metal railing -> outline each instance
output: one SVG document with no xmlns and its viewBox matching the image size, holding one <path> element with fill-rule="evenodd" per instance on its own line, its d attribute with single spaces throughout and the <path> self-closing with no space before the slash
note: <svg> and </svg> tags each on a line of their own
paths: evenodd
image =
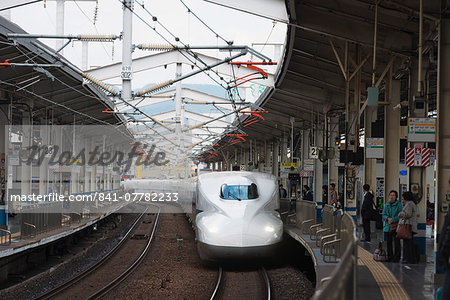
<svg viewBox="0 0 450 300">
<path fill-rule="evenodd" d="M 96 215 L 98 210 L 96 201 L 69 201 L 67 195 L 64 202 L 44 202 L 37 204 L 26 204 L 22 207 L 22 211 L 17 215 L 20 219 L 20 239 L 33 237 L 39 234 L 43 233 L 80 223 L 86 218 L 91 218 L 91 214 Z M 105 193 L 111 193 L 117 191 L 112 189 L 111 191 L 105 191 Z M 117 197 L 123 196 L 119 190 Z M 96 192 L 87 192 L 86 195 L 92 194 Z M 106 205 L 106 200 L 102 205 Z"/>
<path fill-rule="evenodd" d="M 290 222 L 289 217 L 292 216 L 291 211 L 291 199 L 287 198 L 280 198 L 280 213 L 283 223 L 287 224 L 288 223 Z"/>
<path fill-rule="evenodd" d="M 316 212 L 317 207 L 316 203 L 310 201 L 298 200 L 300 201 L 296 201 L 296 218 L 297 224 L 300 228 L 304 234 L 308 234 L 311 226 L 316 224 L 317 213 Z"/>
<path fill-rule="evenodd" d="M 356 277 L 357 255 L 357 240 L 354 234 L 354 239 L 347 244 L 345 252 L 336 268 L 332 272 L 329 277 L 323 279 L 318 288 L 311 299 L 314 300 L 340 300 L 345 299 L 352 300 L 356 300 Z"/>
<path fill-rule="evenodd" d="M 21 238 L 23 238 L 25 233 L 27 234 L 27 236 L 35 237 L 37 234 L 37 229 L 36 225 L 30 223 L 24 222 L 22 223 L 21 234 Z"/>
<path fill-rule="evenodd" d="M 0 246 L 4 246 L 12 244 L 11 243 L 11 232 L 9 230 L 1 229 L 0 227 Z"/>
<path fill-rule="evenodd" d="M 357 247 L 356 226 L 352 216 L 347 213 L 343 213 L 342 210 L 337 210 L 332 207 L 325 206 L 323 210 L 324 214 L 324 223 L 319 225 L 329 228 L 331 234 L 321 237 L 321 252 L 325 251 L 329 256 L 330 254 L 336 259 L 332 262 L 339 262 L 336 266 L 329 277 L 323 278 L 312 298 L 314 300 L 325 300 L 343 299 L 356 300 L 356 279 L 357 257 Z M 316 205 L 308 201 L 297 201 L 297 226 L 299 226 L 304 234 L 310 234 L 312 226 L 316 225 Z"/>
<path fill-rule="evenodd" d="M 340 219 L 339 239 L 335 239 L 336 253 L 336 257 L 341 259 L 338 264 L 329 277 L 324 280 L 316 291 L 312 299 L 314 300 L 331 299 L 347 299 L 356 300 L 356 278 L 357 256 L 357 246 L 356 227 L 352 216 L 345 212 Z"/>
<path fill-rule="evenodd" d="M 310 228 L 310 238 L 314 240 L 315 238 L 316 242 L 316 245 L 319 246 L 320 244 L 320 237 L 323 235 L 331 233 L 334 229 L 334 217 L 336 209 L 332 206 L 328 205 L 325 205 L 322 210 L 323 219 L 323 223 L 314 225 L 313 224 Z"/>
</svg>

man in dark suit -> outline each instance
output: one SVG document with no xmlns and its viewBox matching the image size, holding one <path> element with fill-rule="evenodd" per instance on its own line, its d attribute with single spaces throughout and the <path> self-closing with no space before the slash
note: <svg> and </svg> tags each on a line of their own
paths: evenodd
<svg viewBox="0 0 450 300">
<path fill-rule="evenodd" d="M 309 201 L 313 202 L 313 196 L 310 190 L 309 186 L 305 185 L 303 187 L 303 200 Z"/>
<path fill-rule="evenodd" d="M 282 184 L 279 184 L 279 197 L 282 198 L 287 198 L 287 193 L 286 188 L 285 190 Z"/>
<path fill-rule="evenodd" d="M 365 239 L 361 240 L 363 242 L 370 242 L 371 240 L 370 235 L 371 229 L 370 227 L 371 215 L 373 212 L 373 198 L 374 196 L 369 192 L 370 188 L 369 184 L 364 184 L 363 186 L 363 190 L 364 194 L 363 203 L 361 209 L 361 215 L 363 220 L 363 224 Z"/>
</svg>

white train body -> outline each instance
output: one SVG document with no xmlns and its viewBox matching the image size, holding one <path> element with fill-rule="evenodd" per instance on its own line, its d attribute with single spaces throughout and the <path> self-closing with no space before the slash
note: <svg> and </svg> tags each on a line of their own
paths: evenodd
<svg viewBox="0 0 450 300">
<path fill-rule="evenodd" d="M 203 173 L 198 177 L 198 181 L 174 179 L 170 180 L 144 179 L 136 179 L 125 181 L 122 186 L 127 190 L 143 193 L 179 193 L 177 204 L 182 206 L 183 210 L 190 218 L 195 228 L 198 251 L 201 258 L 205 260 L 219 261 L 224 260 L 234 260 L 244 258 L 266 258 L 274 255 L 283 235 L 283 225 L 279 212 L 280 207 L 277 180 L 273 175 L 256 172 L 213 172 Z"/>
<path fill-rule="evenodd" d="M 196 214 L 195 220 L 198 248 L 201 258 L 207 260 L 216 260 L 248 257 L 252 258 L 271 256 L 282 239 L 283 231 L 283 225 L 279 212 L 279 198 L 276 178 L 270 174 L 254 172 L 211 172 L 199 176 L 197 189 Z"/>
</svg>

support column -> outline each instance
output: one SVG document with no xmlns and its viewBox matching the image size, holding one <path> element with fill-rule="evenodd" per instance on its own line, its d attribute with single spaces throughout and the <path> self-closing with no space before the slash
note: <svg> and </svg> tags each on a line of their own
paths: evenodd
<svg viewBox="0 0 450 300">
<path fill-rule="evenodd" d="M 266 171 L 271 170 L 270 173 L 273 173 L 273 162 L 272 147 L 272 143 L 271 143 L 266 140 L 265 143 L 266 148 L 265 151 L 265 172 L 268 172 Z"/>
<path fill-rule="evenodd" d="M 314 162 L 314 186 L 313 190 L 314 200 L 317 204 L 319 209 L 318 212 L 320 211 L 320 218 L 321 216 L 321 211 L 323 203 L 322 202 L 322 196 L 323 174 L 323 164 L 319 159 L 315 159 Z M 316 142 L 314 146 L 321 148 L 323 147 L 323 132 L 321 128 L 320 127 L 316 129 L 314 133 Z"/>
<path fill-rule="evenodd" d="M 32 163 L 28 164 L 22 161 L 21 166 L 21 195 L 27 195 L 31 194 L 31 187 L 32 167 Z M 25 110 L 22 117 L 23 133 L 22 149 L 26 149 L 32 145 L 32 127 L 30 123 L 30 118 L 29 111 Z"/>
<path fill-rule="evenodd" d="M 181 81 L 176 82 L 175 104 L 175 123 L 176 121 L 175 130 L 176 137 L 178 148 L 179 146 L 179 151 L 180 155 L 184 154 L 182 150 L 183 148 L 182 142 L 181 123 L 182 98 L 182 88 Z M 176 67 L 176 73 L 175 77 L 178 78 L 182 76 L 182 64 L 177 62 Z"/>
<path fill-rule="evenodd" d="M 6 154 L 7 150 L 6 133 L 7 131 L 5 127 L 8 125 L 8 120 L 6 117 L 8 114 L 9 109 L 9 105 L 5 105 L 1 104 L 0 108 L 5 114 L 0 115 L 0 228 L 4 229 L 8 229 L 8 217 L 7 213 L 8 209 L 7 192 L 7 184 L 8 176 L 7 171 L 12 172 L 8 168 L 6 162 Z"/>
<path fill-rule="evenodd" d="M 44 156 L 42 163 L 39 167 L 39 194 L 43 196 L 47 194 L 48 192 L 48 171 L 49 173 L 48 167 L 49 157 Z M 48 132 L 48 126 L 46 125 L 41 125 L 40 128 L 40 136 L 42 141 L 42 145 L 47 146 L 49 145 Z"/>
<path fill-rule="evenodd" d="M 413 195 L 416 199 L 421 198 L 417 204 L 417 220 L 418 224 L 417 229 L 417 233 L 414 237 L 414 243 L 419 245 L 421 254 L 422 255 L 421 260 L 423 260 L 426 253 L 426 167 L 413 166 L 408 168 L 409 180 L 409 185 L 408 190 L 411 191 L 412 184 L 419 184 L 419 190 L 417 195 Z M 411 95 L 417 95 L 418 91 L 418 66 L 414 65 L 411 72 Z M 414 111 L 414 102 L 411 98 L 409 103 L 410 113 L 409 118 L 425 118 L 427 113 L 418 113 Z M 413 148 L 419 144 L 426 148 L 426 143 L 422 142 L 408 142 L 408 147 Z"/>
<path fill-rule="evenodd" d="M 363 184 L 367 183 L 374 192 L 376 191 L 376 158 L 364 158 L 364 182 Z M 377 106 L 367 106 L 365 110 L 364 121 L 365 145 L 365 149 L 367 146 L 367 139 L 372 137 L 371 126 L 372 128 L 372 122 L 376 121 L 377 117 Z M 398 157 L 397 161 L 396 165 L 398 165 Z M 398 129 L 399 123 L 396 128 Z M 385 116 L 385 121 L 387 118 Z M 392 108 L 389 110 L 392 111 Z"/>
<path fill-rule="evenodd" d="M 90 179 L 91 181 L 92 166 L 88 166 L 88 160 L 83 167 L 84 171 L 84 193 L 90 192 L 91 190 L 91 184 Z M 85 143 L 84 141 L 85 153 L 89 154 L 88 153 L 91 151 L 90 144 L 90 140 L 84 138 Z"/>
<path fill-rule="evenodd" d="M 389 191 L 394 190 L 400 193 L 399 186 L 399 178 L 400 132 L 400 108 L 393 108 L 399 105 L 400 101 L 400 81 L 394 80 L 396 81 L 392 81 L 392 93 L 390 101 L 390 104 L 385 107 L 385 133 L 384 146 L 385 182 L 385 190 L 384 194 L 388 195 Z"/>
<path fill-rule="evenodd" d="M 122 68 L 121 72 L 122 84 L 122 98 L 125 100 L 130 100 L 132 97 L 132 86 L 131 82 L 132 76 L 132 18 L 133 13 L 132 12 L 134 5 L 134 1 L 130 0 L 124 0 L 123 11 L 123 17 L 122 46 Z"/>
<path fill-rule="evenodd" d="M 56 3 L 56 35 L 60 35 L 58 36 L 64 35 L 64 16 L 65 4 L 65 0 L 57 0 Z M 64 40 L 62 39 L 57 39 L 56 42 L 56 49 L 54 50 L 59 50 L 64 44 Z M 59 53 L 63 54 L 63 50 Z"/>
<path fill-rule="evenodd" d="M 289 162 L 287 155 L 288 142 L 287 135 L 285 134 L 283 134 L 282 139 L 280 152 L 281 154 L 281 159 L 280 161 L 281 163 L 285 162 Z M 282 178 L 281 181 L 284 187 L 285 187 L 288 192 L 288 196 L 290 197 L 291 193 L 290 189 L 289 180 L 286 178 Z"/>
<path fill-rule="evenodd" d="M 437 254 L 438 246 L 436 239 L 441 231 L 444 222 L 445 212 L 445 208 L 450 205 L 450 157 L 448 154 L 450 147 L 450 70 L 450 18 L 442 18 L 440 25 L 439 43 L 438 72 L 437 123 L 437 168 L 436 172 L 437 176 L 437 183 L 435 209 L 435 230 L 434 234 L 435 240 L 434 246 L 435 258 Z M 445 270 L 438 270 L 436 264 L 436 258 L 435 260 L 435 274 Z"/>
<path fill-rule="evenodd" d="M 288 146 L 288 141 L 286 133 L 285 135 L 284 133 L 282 138 L 281 153 L 281 162 L 288 162 L 287 152 Z"/>
<path fill-rule="evenodd" d="M 329 141 L 328 143 L 330 148 L 333 148 L 335 153 L 337 152 L 337 148 L 335 144 L 335 139 L 340 136 L 339 135 L 339 121 L 338 117 L 330 117 L 329 123 L 328 125 L 329 137 Z M 333 183 L 336 185 L 336 191 L 338 188 L 338 167 L 336 166 L 336 162 L 335 158 L 331 158 L 333 159 L 328 159 L 328 187 L 330 187 L 330 184 Z M 330 195 L 330 193 L 328 190 L 328 195 Z M 329 203 L 329 198 L 328 201 Z"/>
<path fill-rule="evenodd" d="M 272 158 L 273 164 L 273 175 L 278 178 L 279 176 L 279 149 L 279 142 L 275 139 L 274 138 L 273 145 L 273 151 L 272 155 L 273 159 Z"/>
<path fill-rule="evenodd" d="M 344 175 L 344 192 L 343 190 L 344 198 L 344 203 L 345 211 L 349 213 L 353 217 L 356 223 L 356 177 L 353 176 L 355 172 L 351 169 L 346 168 L 350 166 L 347 163 Z M 349 117 L 349 124 L 350 128 L 348 128 L 349 132 L 348 136 L 347 146 L 347 150 L 353 151 L 357 151 L 357 141 L 356 143 L 357 133 L 356 131 L 357 129 L 355 117 L 356 118 L 360 117 L 353 105 L 350 110 L 351 110 Z M 338 193 L 342 191 L 339 190 Z"/>
<path fill-rule="evenodd" d="M 309 138 L 310 130 L 308 129 L 302 131 L 302 143 L 301 147 L 302 159 L 302 169 L 306 168 L 305 167 L 305 160 L 309 159 L 309 144 L 310 146 Z M 305 177 L 306 178 L 301 178 L 300 189 L 300 193 L 303 189 L 303 185 L 308 185 L 309 187 L 309 178 Z M 310 188 L 312 188 L 311 185 Z"/>
<path fill-rule="evenodd" d="M 71 194 L 75 194 L 79 192 L 79 179 L 80 171 L 75 169 L 78 169 L 75 164 L 72 163 L 71 168 L 72 168 L 70 180 L 71 185 L 70 190 L 71 190 Z M 76 156 L 78 152 L 78 144 L 76 141 L 77 138 L 76 133 L 76 126 L 73 126 L 73 131 L 72 146 L 73 144 L 72 150 L 73 156 Z"/>
<path fill-rule="evenodd" d="M 94 164 L 91 168 L 91 172 L 90 187 L 90 191 L 93 192 L 98 191 L 97 180 L 97 169 L 98 165 L 96 164 Z M 91 139 L 90 148 L 91 151 L 95 151 L 94 150 L 96 146 L 96 142 L 95 141 Z M 98 158 L 93 158 L 96 159 Z"/>
</svg>

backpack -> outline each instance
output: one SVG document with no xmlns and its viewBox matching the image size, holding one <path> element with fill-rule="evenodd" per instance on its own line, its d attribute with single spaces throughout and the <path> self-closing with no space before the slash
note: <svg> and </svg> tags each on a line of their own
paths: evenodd
<svg viewBox="0 0 450 300">
<path fill-rule="evenodd" d="M 376 261 L 378 261 L 382 262 L 387 261 L 387 256 L 386 252 L 382 247 L 382 242 L 380 242 L 378 248 L 374 251 L 373 255 L 373 259 Z"/>
</svg>

